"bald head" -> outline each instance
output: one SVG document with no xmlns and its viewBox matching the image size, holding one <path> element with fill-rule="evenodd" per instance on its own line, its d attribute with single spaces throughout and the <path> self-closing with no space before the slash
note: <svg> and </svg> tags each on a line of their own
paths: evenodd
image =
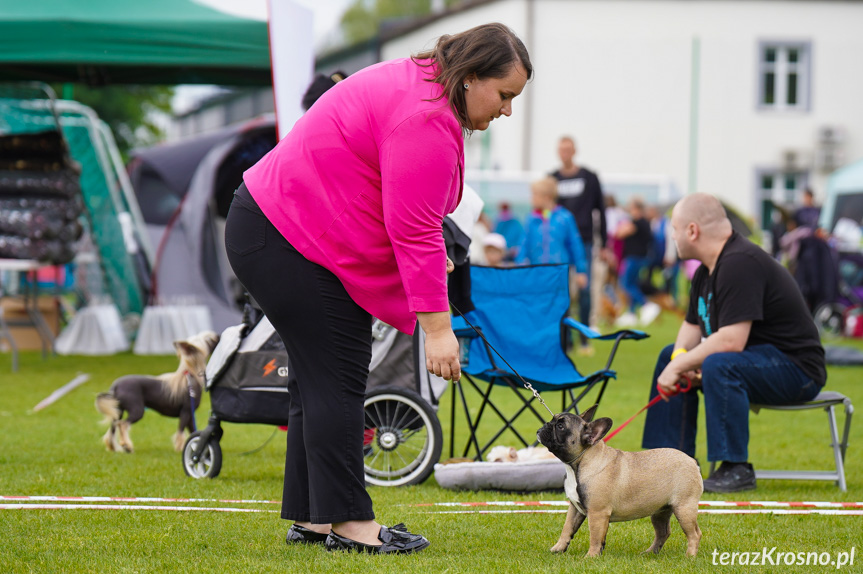
<svg viewBox="0 0 863 574">
<path fill-rule="evenodd" d="M 697 259 L 712 269 L 725 243 L 732 234 L 732 228 L 724 208 L 717 198 L 703 193 L 696 193 L 686 196 L 675 205 L 671 217 L 672 236 L 681 259 Z"/>
<path fill-rule="evenodd" d="M 674 209 L 674 213 L 683 225 L 694 223 L 698 226 L 700 232 L 705 238 L 726 240 L 730 235 L 732 230 L 730 221 L 722 204 L 716 197 L 705 193 L 694 193 L 686 196 L 677 203 Z"/>
</svg>

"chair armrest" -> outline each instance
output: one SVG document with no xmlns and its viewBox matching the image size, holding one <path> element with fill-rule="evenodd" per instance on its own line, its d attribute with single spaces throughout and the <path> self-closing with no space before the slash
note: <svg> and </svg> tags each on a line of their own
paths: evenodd
<svg viewBox="0 0 863 574">
<path fill-rule="evenodd" d="M 576 330 L 589 339 L 605 340 L 628 339 L 639 340 L 649 337 L 649 334 L 639 330 L 623 329 L 610 334 L 603 335 L 584 324 L 577 321 L 570 317 L 563 318 L 564 325 Z"/>
</svg>

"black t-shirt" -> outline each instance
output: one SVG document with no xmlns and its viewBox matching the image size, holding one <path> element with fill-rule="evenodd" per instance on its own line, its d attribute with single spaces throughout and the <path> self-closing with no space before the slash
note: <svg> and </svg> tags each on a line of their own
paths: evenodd
<svg viewBox="0 0 863 574">
<path fill-rule="evenodd" d="M 819 334 L 798 287 L 791 275 L 785 268 L 762 249 L 734 231 L 722 250 L 712 274 L 702 264 L 693 277 L 686 321 L 699 326 L 703 337 L 708 337 L 722 327 L 745 321 L 753 321 L 746 347 L 769 343 L 784 353 L 819 385 L 823 386 L 826 381 L 824 353 Z"/>
<path fill-rule="evenodd" d="M 624 238 L 623 242 L 622 257 L 646 257 L 653 243 L 653 236 L 649 221 L 643 217 L 632 222 L 637 230 L 633 234 Z"/>
<path fill-rule="evenodd" d="M 582 167 L 575 175 L 569 176 L 562 175 L 559 170 L 550 174 L 558 180 L 558 204 L 569 210 L 574 216 L 583 242 L 592 244 L 594 240 L 593 212 L 598 210 L 599 220 L 599 237 L 601 245 L 605 248 L 606 242 L 606 228 L 605 207 L 602 189 L 598 177 L 594 173 Z"/>
</svg>

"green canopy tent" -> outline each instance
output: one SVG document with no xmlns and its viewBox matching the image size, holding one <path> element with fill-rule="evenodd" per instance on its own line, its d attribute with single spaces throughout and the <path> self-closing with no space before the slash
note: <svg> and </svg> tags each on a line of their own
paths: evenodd
<svg viewBox="0 0 863 574">
<path fill-rule="evenodd" d="M 93 86 L 124 84 L 210 84 L 246 86 L 271 86 L 272 80 L 268 22 L 233 16 L 190 0 L 148 0 L 144 2 L 119 2 L 115 0 L 39 0 L 29 3 L 18 0 L 0 0 L 0 83 L 19 82 L 83 83 Z M 129 287 L 129 297 L 108 285 L 115 303 L 124 306 L 122 312 L 134 315 L 142 303 L 131 265 L 116 270 L 107 265 L 115 260 L 126 260 L 123 243 L 115 233 L 119 228 L 115 219 L 134 204 L 121 201 L 131 193 L 124 172 L 109 172 L 104 179 L 82 177 L 81 182 L 88 209 L 92 212 L 95 205 L 113 207 L 116 213 L 93 219 L 96 229 L 93 238 L 98 247 L 105 278 Z M 61 120 L 74 159 L 95 169 L 97 159 L 104 164 L 104 154 L 96 154 L 99 141 L 90 139 L 95 148 L 88 151 L 85 136 L 94 132 L 75 123 L 83 118 L 63 113 Z M 118 197 L 113 188 L 118 186 L 124 193 Z M 134 220 L 135 209 L 128 209 Z M 107 248 L 115 249 L 106 257 Z"/>
<path fill-rule="evenodd" d="M 183 84 L 270 85 L 272 80 L 267 22 L 236 17 L 188 0 L 148 0 L 144 2 L 119 2 L 115 0 L 39 0 L 35 2 L 16 0 L 0 0 L 0 81 L 80 82 L 91 85 L 122 84 Z"/>
</svg>

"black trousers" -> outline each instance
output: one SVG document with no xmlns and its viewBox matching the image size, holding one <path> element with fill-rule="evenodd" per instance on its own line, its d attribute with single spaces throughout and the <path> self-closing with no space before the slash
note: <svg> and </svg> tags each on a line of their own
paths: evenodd
<svg viewBox="0 0 863 574">
<path fill-rule="evenodd" d="M 289 356 L 288 386 L 291 398 L 281 518 L 291 520 L 324 523 L 374 519 L 371 500 L 365 489 L 363 461 L 364 396 L 371 354 L 371 316 L 350 298 L 339 279 L 325 268 L 309 261 L 293 248 L 263 214 L 243 185 L 237 191 L 226 221 L 226 244 L 229 261 L 238 279 L 258 303 L 284 342 Z"/>
</svg>

